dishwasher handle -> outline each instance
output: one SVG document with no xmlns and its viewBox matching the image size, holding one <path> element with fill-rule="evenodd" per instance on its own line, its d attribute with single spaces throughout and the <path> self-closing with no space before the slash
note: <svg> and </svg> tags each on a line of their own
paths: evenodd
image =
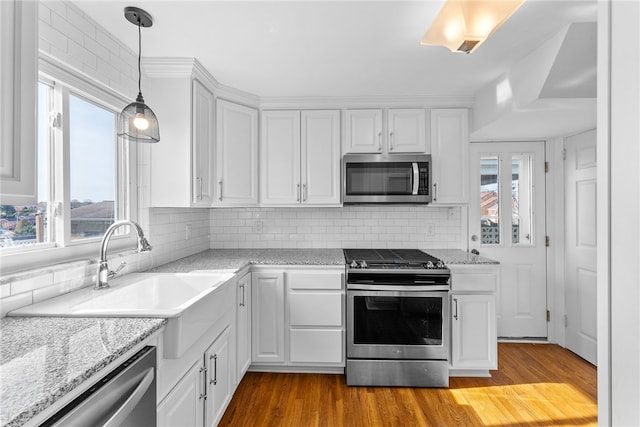
<svg viewBox="0 0 640 427">
<path fill-rule="evenodd" d="M 154 368 L 150 367 L 146 371 L 143 378 L 138 385 L 127 399 L 114 413 L 102 427 L 116 427 L 121 425 L 135 408 L 143 397 L 153 382 L 154 378 Z"/>
</svg>

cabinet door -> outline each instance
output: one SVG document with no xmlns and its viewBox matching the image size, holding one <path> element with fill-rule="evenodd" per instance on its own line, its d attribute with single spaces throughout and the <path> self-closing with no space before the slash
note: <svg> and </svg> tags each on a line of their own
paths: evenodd
<svg viewBox="0 0 640 427">
<path fill-rule="evenodd" d="M 192 150 L 193 154 L 192 161 L 192 204 L 197 205 L 210 206 L 213 202 L 213 150 L 214 124 L 213 120 L 214 106 L 214 96 L 204 85 L 195 79 L 192 84 Z"/>
<path fill-rule="evenodd" d="M 426 153 L 426 113 L 424 109 L 390 109 L 388 112 L 388 153 Z"/>
<path fill-rule="evenodd" d="M 284 316 L 285 312 L 284 305 L 284 289 L 283 272 L 252 272 L 252 359 L 254 363 L 284 363 Z"/>
<path fill-rule="evenodd" d="M 290 291 L 288 295 L 289 317 L 289 324 L 292 326 L 308 326 L 310 327 L 329 326 L 342 327 L 342 310 L 343 292 L 317 292 L 301 291 L 303 292 Z"/>
<path fill-rule="evenodd" d="M 164 426 L 171 427 L 179 425 L 200 426 L 204 426 L 204 405 L 205 399 L 203 386 L 204 380 L 202 363 L 199 359 L 187 372 L 185 375 L 167 395 L 158 406 L 157 411 L 157 420 L 158 426 Z"/>
<path fill-rule="evenodd" d="M 497 330 L 495 306 L 495 296 L 491 294 L 474 295 L 460 294 L 452 294 L 452 359 L 451 363 L 453 368 L 472 369 L 497 369 Z"/>
<path fill-rule="evenodd" d="M 366 109 L 362 110 L 345 110 L 345 130 L 344 153 L 381 153 L 383 141 L 382 124 L 382 109 Z"/>
<path fill-rule="evenodd" d="M 230 102 L 222 100 L 216 100 L 216 173 L 217 191 L 216 206 L 247 206 L 256 205 L 258 201 L 257 190 L 257 152 L 258 148 L 257 127 L 257 110 Z"/>
<path fill-rule="evenodd" d="M 0 182 L 2 189 L 0 195 L 0 204 L 17 205 L 36 204 L 36 121 L 38 37 L 38 25 L 37 2 L 19 1 L 1 1 L 0 7 Z"/>
<path fill-rule="evenodd" d="M 318 205 L 340 205 L 340 116 L 339 111 L 323 110 L 321 111 L 302 111 L 301 135 L 302 177 L 302 203 Z"/>
<path fill-rule="evenodd" d="M 206 351 L 204 356 L 207 369 L 207 398 L 205 410 L 205 414 L 206 426 L 213 426 L 217 425 L 230 401 L 232 394 L 232 371 L 230 345 L 231 326 L 228 326 L 223 332 Z"/>
<path fill-rule="evenodd" d="M 469 200 L 469 178 L 468 171 L 469 167 L 468 152 L 469 143 L 468 124 L 468 109 L 432 109 L 431 114 L 431 149 L 433 173 L 433 204 L 466 204 Z"/>
<path fill-rule="evenodd" d="M 262 205 L 292 205 L 299 204 L 301 200 L 300 163 L 300 111 L 265 111 L 262 116 L 261 126 L 260 157 L 260 199 Z"/>
<path fill-rule="evenodd" d="M 342 329 L 300 329 L 292 328 L 290 332 L 290 361 L 293 363 L 304 363 L 309 364 L 320 363 L 343 364 L 343 346 L 344 338 Z"/>
<path fill-rule="evenodd" d="M 246 273 L 237 283 L 237 365 L 237 383 L 239 383 L 251 364 L 251 298 L 252 280 L 251 273 Z"/>
</svg>

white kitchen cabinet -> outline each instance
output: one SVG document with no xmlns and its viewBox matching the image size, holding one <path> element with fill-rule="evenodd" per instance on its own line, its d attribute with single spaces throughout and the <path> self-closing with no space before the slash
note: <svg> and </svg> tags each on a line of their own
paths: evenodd
<svg viewBox="0 0 640 427">
<path fill-rule="evenodd" d="M 206 366 L 206 380 L 207 388 L 205 408 L 205 426 L 214 426 L 218 424 L 227 406 L 230 401 L 234 390 L 233 377 L 233 366 L 231 356 L 231 344 L 232 346 L 231 334 L 234 333 L 230 325 L 223 332 L 206 351 L 204 355 L 204 362 Z"/>
<path fill-rule="evenodd" d="M 282 271 L 263 271 L 252 273 L 252 363 L 281 363 L 285 362 L 284 321 L 284 276 Z"/>
<path fill-rule="evenodd" d="M 217 192 L 215 206 L 253 206 L 258 204 L 258 166 L 258 115 L 256 109 L 248 107 L 224 100 L 218 99 L 216 105 L 216 173 Z"/>
<path fill-rule="evenodd" d="M 160 121 L 160 142 L 149 147 L 151 158 L 151 175 L 150 180 L 151 194 L 150 207 L 211 207 L 214 199 L 214 176 L 213 172 L 214 158 L 214 96 L 212 91 L 200 81 L 189 74 L 184 77 L 157 77 L 149 78 L 148 101 L 153 108 Z"/>
<path fill-rule="evenodd" d="M 388 143 L 387 145 L 389 153 L 425 153 L 427 149 L 426 122 L 426 113 L 424 109 L 388 109 Z"/>
<path fill-rule="evenodd" d="M 237 332 L 237 361 L 236 366 L 237 370 L 236 379 L 236 384 L 240 382 L 251 364 L 251 327 L 252 277 L 251 273 L 245 273 L 237 282 L 237 296 L 236 300 L 237 314 L 236 318 Z"/>
<path fill-rule="evenodd" d="M 340 127 L 339 112 L 334 110 L 314 110 L 310 111 L 264 111 L 262 117 L 262 129 L 260 166 L 260 201 L 262 206 L 289 206 L 304 205 L 323 206 L 327 205 L 340 206 Z"/>
<path fill-rule="evenodd" d="M 387 154 L 400 153 L 427 153 L 426 110 L 418 108 L 410 109 L 371 109 L 345 110 L 345 130 L 344 153 L 383 153 Z M 386 123 L 382 120 L 386 116 Z"/>
<path fill-rule="evenodd" d="M 17 205 L 28 205 L 36 203 L 36 154 L 38 58 L 38 3 L 27 1 L 1 1 L 0 6 L 0 183 L 2 189 L 0 196 L 0 204 Z"/>
<path fill-rule="evenodd" d="M 451 369 L 470 376 L 474 375 L 483 376 L 488 375 L 488 370 L 497 368 L 497 342 L 496 293 L 498 277 L 497 265 L 450 265 L 451 275 L 451 320 L 452 330 Z"/>
<path fill-rule="evenodd" d="M 383 145 L 383 130 L 382 126 L 383 120 L 383 109 L 360 109 L 358 110 L 346 110 L 344 113 L 345 138 L 344 139 L 344 153 L 382 153 Z"/>
<path fill-rule="evenodd" d="M 189 369 L 182 379 L 178 383 L 167 395 L 157 408 L 157 422 L 159 427 L 173 427 L 178 425 L 193 426 L 204 426 L 204 418 L 205 404 L 202 373 L 204 369 L 202 362 L 198 359 Z"/>
<path fill-rule="evenodd" d="M 469 124 L 468 109 L 431 109 L 431 143 L 433 195 L 432 203 L 445 205 L 458 204 L 468 204 L 469 200 Z"/>
</svg>

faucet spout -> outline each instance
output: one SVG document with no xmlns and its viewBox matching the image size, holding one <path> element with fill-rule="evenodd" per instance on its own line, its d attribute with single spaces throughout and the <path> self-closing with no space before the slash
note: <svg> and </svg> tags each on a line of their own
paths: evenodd
<svg viewBox="0 0 640 427">
<path fill-rule="evenodd" d="M 122 226 L 128 225 L 133 227 L 136 231 L 138 238 L 137 246 L 138 252 L 146 252 L 151 250 L 151 246 L 145 237 L 142 228 L 135 222 L 128 220 L 116 221 L 106 230 L 101 243 L 100 254 L 100 258 L 98 267 L 96 283 L 94 287 L 95 290 L 109 288 L 108 279 L 116 275 L 116 273 L 109 270 L 107 259 L 107 249 L 109 241 L 116 229 Z"/>
</svg>

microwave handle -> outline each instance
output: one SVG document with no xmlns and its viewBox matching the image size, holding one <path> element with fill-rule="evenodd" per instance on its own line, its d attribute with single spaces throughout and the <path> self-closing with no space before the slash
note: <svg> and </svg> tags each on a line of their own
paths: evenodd
<svg viewBox="0 0 640 427">
<path fill-rule="evenodd" d="M 419 170 L 417 161 L 412 163 L 413 173 L 413 186 L 412 195 L 416 195 L 418 194 L 419 184 Z"/>
</svg>

